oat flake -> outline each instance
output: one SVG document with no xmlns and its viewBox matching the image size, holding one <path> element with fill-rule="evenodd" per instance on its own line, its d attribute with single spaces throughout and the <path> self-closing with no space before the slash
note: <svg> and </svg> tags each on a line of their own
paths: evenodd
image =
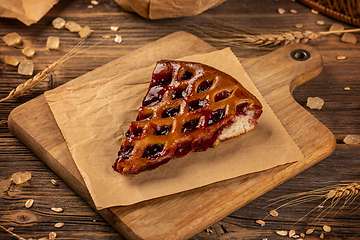
<svg viewBox="0 0 360 240">
<path fill-rule="evenodd" d="M 265 222 L 262 220 L 258 220 L 255 222 L 261 226 L 265 226 Z"/>
<path fill-rule="evenodd" d="M 281 231 L 276 231 L 276 235 L 277 234 L 281 236 L 287 236 L 288 232 L 284 230 L 279 230 Z"/>
<path fill-rule="evenodd" d="M 324 225 L 323 228 L 324 231 L 327 232 L 331 232 L 331 227 L 327 225 Z"/>
<path fill-rule="evenodd" d="M 34 202 L 34 200 L 32 199 L 28 199 L 25 204 L 25 207 L 28 208 L 32 207 L 32 206 Z"/>
<path fill-rule="evenodd" d="M 307 230 L 306 233 L 308 235 L 312 234 L 314 231 L 315 230 L 311 228 Z"/>
<path fill-rule="evenodd" d="M 279 215 L 277 211 L 276 210 L 272 210 L 269 212 L 271 216 L 277 217 Z"/>
<path fill-rule="evenodd" d="M 55 212 L 59 212 L 58 213 L 63 211 L 63 209 L 58 207 L 59 208 L 53 207 L 50 209 Z"/>
</svg>

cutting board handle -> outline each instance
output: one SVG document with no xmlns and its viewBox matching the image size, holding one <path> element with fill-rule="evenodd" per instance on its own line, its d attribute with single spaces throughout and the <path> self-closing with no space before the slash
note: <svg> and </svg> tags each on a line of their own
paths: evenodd
<svg viewBox="0 0 360 240">
<path fill-rule="evenodd" d="M 302 44 L 288 44 L 270 53 L 260 57 L 244 59 L 241 62 L 252 80 L 259 89 L 263 95 L 268 94 L 260 90 L 274 91 L 277 92 L 282 89 L 291 94 L 295 88 L 303 84 L 316 77 L 321 72 L 323 65 L 323 61 L 321 56 L 313 47 Z"/>
</svg>

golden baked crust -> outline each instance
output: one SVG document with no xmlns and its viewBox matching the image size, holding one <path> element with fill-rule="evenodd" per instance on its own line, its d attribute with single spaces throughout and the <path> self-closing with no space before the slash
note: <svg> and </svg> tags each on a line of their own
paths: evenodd
<svg viewBox="0 0 360 240">
<path fill-rule="evenodd" d="M 119 156 L 113 167 L 122 174 L 135 174 L 145 170 L 155 168 L 167 162 L 172 158 L 184 156 L 191 151 L 204 151 L 213 145 L 217 145 L 219 141 L 226 140 L 253 129 L 262 113 L 262 106 L 258 99 L 243 87 L 239 82 L 229 75 L 214 68 L 203 64 L 193 62 L 173 61 L 162 60 L 156 64 L 148 91 L 139 109 L 136 121 L 131 122 L 119 152 Z"/>
</svg>

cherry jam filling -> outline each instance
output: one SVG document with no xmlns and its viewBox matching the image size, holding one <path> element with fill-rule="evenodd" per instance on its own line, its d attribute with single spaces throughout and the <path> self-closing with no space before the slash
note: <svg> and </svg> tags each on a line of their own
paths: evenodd
<svg viewBox="0 0 360 240">
<path fill-rule="evenodd" d="M 172 94 L 172 100 L 178 99 L 181 98 L 186 97 L 187 93 L 187 89 L 185 88 L 186 89 L 182 89 L 178 88 L 180 89 L 175 89 Z"/>
<path fill-rule="evenodd" d="M 198 85 L 197 92 L 198 93 L 199 93 L 209 90 L 212 85 L 213 82 L 209 80 L 207 80 L 202 82 Z"/>
<path fill-rule="evenodd" d="M 142 106 L 152 106 L 158 103 L 162 100 L 163 95 L 166 91 L 166 88 L 161 85 L 156 85 L 152 87 L 149 90 L 142 103 Z"/>
<path fill-rule="evenodd" d="M 242 104 L 238 104 L 236 107 L 235 115 L 245 115 L 247 111 L 247 108 L 249 104 L 247 103 L 240 103 Z"/>
<path fill-rule="evenodd" d="M 154 125 L 154 135 L 168 135 L 170 131 L 172 126 L 164 125 L 165 126 L 160 126 L 156 125 L 155 127 Z"/>
<path fill-rule="evenodd" d="M 172 117 L 177 115 L 179 113 L 180 109 L 180 107 L 178 106 L 174 106 L 176 107 L 169 108 L 164 110 L 162 114 L 162 118 Z"/>
<path fill-rule="evenodd" d="M 213 112 L 209 115 L 209 118 L 207 122 L 208 125 L 212 125 L 221 121 L 225 115 L 225 109 L 219 109 Z"/>
<path fill-rule="evenodd" d="M 130 128 L 125 134 L 126 137 L 131 138 L 137 137 L 141 135 L 143 128 L 140 127 L 135 125 L 136 126 L 130 126 Z"/>
<path fill-rule="evenodd" d="M 199 119 L 195 119 L 197 120 L 191 120 L 185 123 L 182 127 L 182 132 L 190 132 L 194 130 L 196 130 L 197 124 L 198 126 Z"/>
<path fill-rule="evenodd" d="M 147 146 L 144 151 L 142 155 L 142 158 L 153 159 L 154 159 L 162 155 L 162 151 L 164 147 L 164 145 L 162 144 L 152 144 L 148 146 Z"/>
<path fill-rule="evenodd" d="M 182 75 L 181 80 L 182 81 L 191 79 L 194 75 L 193 73 L 189 71 L 185 71 Z"/>
<path fill-rule="evenodd" d="M 179 145 L 176 150 L 174 154 L 174 157 L 181 157 L 187 155 L 192 149 L 191 144 L 190 142 L 187 142 L 183 143 L 179 144 Z"/>
<path fill-rule="evenodd" d="M 205 99 L 199 99 L 197 100 L 191 101 L 189 105 L 189 111 L 191 111 L 199 109 L 205 107 L 206 103 L 207 105 L 207 100 Z"/>
<path fill-rule="evenodd" d="M 220 92 L 215 95 L 214 97 L 214 101 L 217 102 L 227 98 L 231 95 L 231 93 L 225 90 L 225 91 Z"/>
<path fill-rule="evenodd" d="M 119 156 L 118 161 L 120 161 L 124 159 L 127 159 L 131 157 L 132 151 L 134 147 L 132 146 L 126 146 L 122 145 L 120 150 L 119 152 Z"/>
<path fill-rule="evenodd" d="M 153 81 L 151 85 L 153 86 L 158 85 L 169 85 L 171 83 L 172 79 L 172 72 L 162 72 L 160 73 L 155 75 L 154 73 L 153 77 Z"/>
<path fill-rule="evenodd" d="M 137 121 L 141 121 L 150 120 L 152 118 L 152 114 L 147 114 L 149 115 L 140 114 L 140 112 L 136 119 Z"/>
</svg>

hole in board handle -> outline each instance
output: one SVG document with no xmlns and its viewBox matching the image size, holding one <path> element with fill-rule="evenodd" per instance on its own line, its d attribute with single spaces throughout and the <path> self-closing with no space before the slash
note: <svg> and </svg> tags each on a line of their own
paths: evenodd
<svg viewBox="0 0 360 240">
<path fill-rule="evenodd" d="M 299 61 L 304 61 L 310 58 L 310 54 L 307 50 L 301 49 L 295 49 L 297 50 L 293 50 L 290 54 L 293 59 Z"/>
</svg>

